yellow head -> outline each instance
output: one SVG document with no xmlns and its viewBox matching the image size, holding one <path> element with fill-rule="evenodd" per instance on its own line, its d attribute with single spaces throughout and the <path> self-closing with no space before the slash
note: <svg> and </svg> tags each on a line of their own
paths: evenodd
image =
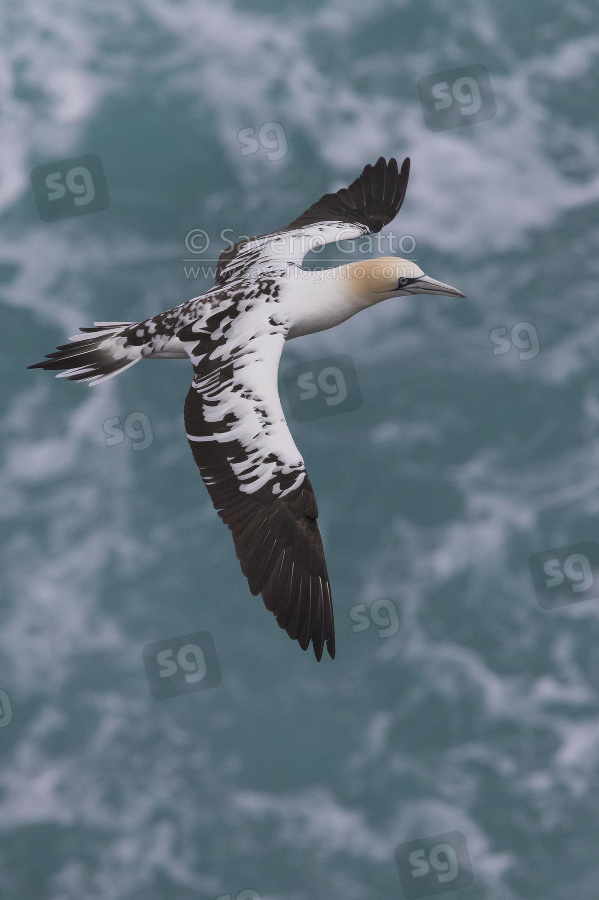
<svg viewBox="0 0 599 900">
<path fill-rule="evenodd" d="M 415 294 L 438 294 L 465 298 L 464 294 L 455 288 L 429 277 L 412 261 L 397 257 L 382 257 L 351 263 L 336 270 L 340 277 L 348 278 L 348 288 L 367 306 L 391 297 Z"/>
</svg>

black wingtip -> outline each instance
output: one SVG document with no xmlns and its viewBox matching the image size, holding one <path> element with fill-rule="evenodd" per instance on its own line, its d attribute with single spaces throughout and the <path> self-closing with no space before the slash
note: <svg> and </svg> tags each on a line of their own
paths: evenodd
<svg viewBox="0 0 599 900">
<path fill-rule="evenodd" d="M 325 194 L 299 217 L 281 231 L 292 230 L 325 221 L 337 221 L 362 224 L 368 228 L 369 233 L 375 233 L 394 219 L 400 209 L 406 194 L 411 160 L 406 156 L 399 171 L 396 157 L 391 157 L 388 162 L 382 155 L 374 165 L 367 164 L 360 175 L 346 188 L 342 188 L 334 194 Z"/>
<path fill-rule="evenodd" d="M 327 651 L 331 659 L 335 660 L 335 641 L 334 637 L 328 639 L 322 644 L 313 643 L 312 645 L 316 661 L 320 662 L 322 658 L 323 654 L 324 646 L 326 646 Z"/>
</svg>

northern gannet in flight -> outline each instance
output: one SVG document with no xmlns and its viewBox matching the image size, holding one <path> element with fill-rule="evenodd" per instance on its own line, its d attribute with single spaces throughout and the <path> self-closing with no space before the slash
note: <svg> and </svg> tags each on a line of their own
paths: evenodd
<svg viewBox="0 0 599 900">
<path fill-rule="evenodd" d="M 192 453 L 218 513 L 231 530 L 237 554 L 253 595 L 260 594 L 279 624 L 306 651 L 311 641 L 317 661 L 321 659 L 325 642 L 331 659 L 335 654 L 334 620 L 330 586 L 317 516 L 317 503 L 304 464 L 286 423 L 278 394 L 277 374 L 284 341 L 330 328 L 386 298 L 424 293 L 465 297 L 459 290 L 429 277 L 413 262 L 395 257 L 383 257 L 310 273 L 300 267 L 307 251 L 328 243 L 377 233 L 397 216 L 406 192 L 410 161 L 406 157 L 399 172 L 396 160 L 380 158 L 374 166 L 368 165 L 349 188 L 326 194 L 282 230 L 238 242 L 225 249 L 219 258 L 214 286 L 206 293 L 142 322 L 100 322 L 79 331 L 90 333 L 84 339 L 77 335 L 31 368 L 66 369 L 57 376 L 97 385 L 145 358 L 191 358 L 195 375 L 185 403 L 184 421 Z"/>
</svg>

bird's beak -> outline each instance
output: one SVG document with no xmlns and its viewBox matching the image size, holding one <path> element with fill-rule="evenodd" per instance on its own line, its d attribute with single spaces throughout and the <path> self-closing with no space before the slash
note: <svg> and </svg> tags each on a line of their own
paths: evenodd
<svg viewBox="0 0 599 900">
<path fill-rule="evenodd" d="M 415 282 L 410 285 L 406 289 L 406 293 L 421 294 L 437 294 L 463 298 L 467 298 L 461 291 L 449 285 L 425 275 L 423 275 Z"/>
</svg>

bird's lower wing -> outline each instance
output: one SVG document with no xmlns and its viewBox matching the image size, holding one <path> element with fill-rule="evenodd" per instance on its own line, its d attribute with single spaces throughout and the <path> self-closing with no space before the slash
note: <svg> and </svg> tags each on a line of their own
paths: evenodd
<svg viewBox="0 0 599 900">
<path fill-rule="evenodd" d="M 284 340 L 282 333 L 268 333 L 252 337 L 232 358 L 218 353 L 192 356 L 196 374 L 185 403 L 185 426 L 192 452 L 216 509 L 231 531 L 242 570 L 254 595 L 261 593 L 266 607 L 273 612 L 279 625 L 306 650 L 312 641 L 315 657 L 320 660 L 325 642 L 331 658 L 335 653 L 332 600 L 321 538 L 317 523 L 317 504 L 303 461 L 291 437 L 280 403 L 277 386 L 277 371 Z"/>
</svg>

